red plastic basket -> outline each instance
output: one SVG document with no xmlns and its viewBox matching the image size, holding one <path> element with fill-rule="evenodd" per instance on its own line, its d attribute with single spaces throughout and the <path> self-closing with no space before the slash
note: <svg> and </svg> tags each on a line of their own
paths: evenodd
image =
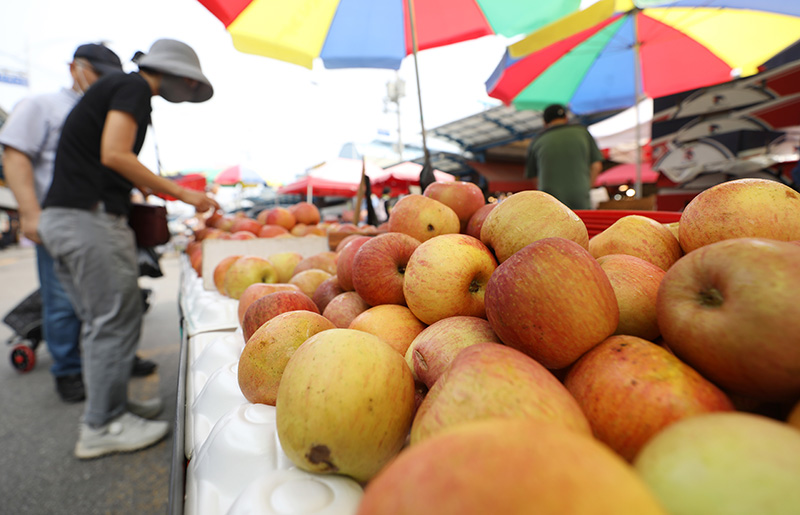
<svg viewBox="0 0 800 515">
<path fill-rule="evenodd" d="M 664 211 L 650 211 L 642 210 L 638 211 L 630 210 L 575 210 L 575 212 L 583 221 L 587 228 L 590 238 L 595 235 L 603 231 L 619 219 L 628 215 L 639 215 L 651 218 L 661 223 L 671 223 L 679 221 L 681 214 L 680 212 Z"/>
</svg>

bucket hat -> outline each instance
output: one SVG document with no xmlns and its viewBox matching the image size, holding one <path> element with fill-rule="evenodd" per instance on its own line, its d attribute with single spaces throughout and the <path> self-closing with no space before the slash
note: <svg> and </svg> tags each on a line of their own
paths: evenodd
<svg viewBox="0 0 800 515">
<path fill-rule="evenodd" d="M 107 47 L 100 44 L 89 43 L 80 45 L 74 52 L 73 59 L 82 58 L 87 60 L 92 66 L 98 75 L 103 75 L 115 72 L 123 72 L 121 61 L 117 54 Z"/>
<path fill-rule="evenodd" d="M 191 102 L 203 102 L 211 98 L 213 94 L 213 88 L 209 80 L 202 72 L 198 56 L 190 46 L 182 42 L 171 39 L 159 39 L 153 43 L 148 53 L 137 53 L 133 60 L 139 67 L 152 70 L 177 77 L 187 78 L 198 81 L 198 85 L 186 99 Z"/>
</svg>

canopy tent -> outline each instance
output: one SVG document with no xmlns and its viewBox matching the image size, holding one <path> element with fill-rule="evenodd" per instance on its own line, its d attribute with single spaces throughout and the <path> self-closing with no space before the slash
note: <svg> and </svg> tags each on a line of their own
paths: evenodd
<svg viewBox="0 0 800 515">
<path fill-rule="evenodd" d="M 277 191 L 278 194 L 301 194 L 309 196 L 317 195 L 318 196 L 355 197 L 358 191 L 359 183 L 345 182 L 336 181 L 312 176 L 306 176 L 299 180 L 281 187 Z"/>
<path fill-rule="evenodd" d="M 393 197 L 402 194 L 408 193 L 410 185 L 420 185 L 420 175 L 423 165 L 410 161 L 406 161 L 386 168 L 383 175 L 375 177 L 370 177 L 372 186 L 373 193 L 381 195 L 385 188 L 389 188 L 389 195 Z M 450 182 L 455 180 L 455 176 L 438 170 L 433 170 L 436 181 Z"/>
<path fill-rule="evenodd" d="M 357 186 L 361 180 L 362 168 L 368 177 L 372 180 L 385 174 L 385 170 L 379 166 L 368 161 L 364 162 L 360 159 L 342 158 L 338 157 L 333 159 L 326 161 L 308 170 L 308 175 L 312 177 L 334 181 L 348 183 L 352 183 Z"/>
</svg>

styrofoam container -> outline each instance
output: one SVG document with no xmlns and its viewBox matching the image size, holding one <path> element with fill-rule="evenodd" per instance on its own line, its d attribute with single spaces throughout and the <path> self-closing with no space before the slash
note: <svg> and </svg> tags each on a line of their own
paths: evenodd
<svg viewBox="0 0 800 515">
<path fill-rule="evenodd" d="M 206 440 L 198 446 L 187 468 L 185 514 L 208 514 L 225 513 L 247 484 L 260 474 L 280 469 L 290 468 L 292 464 L 283 452 L 277 439 L 275 412 L 275 407 L 260 404 L 245 403 L 231 408 L 215 423 Z"/>
<path fill-rule="evenodd" d="M 201 285 L 200 289 L 193 288 L 186 293 L 183 310 L 184 315 L 187 325 L 187 332 L 189 337 L 204 332 L 227 330 L 234 330 L 239 327 L 238 314 L 238 300 L 226 297 L 215 291 L 209 291 L 203 290 Z"/>
<path fill-rule="evenodd" d="M 191 457 L 194 450 L 199 448 L 207 438 L 215 424 L 227 411 L 240 405 L 248 403 L 238 384 L 238 360 L 232 364 L 224 366 L 217 370 L 210 376 L 192 404 L 186 407 L 192 412 L 185 420 L 185 452 L 187 459 Z"/>
<path fill-rule="evenodd" d="M 237 362 L 244 345 L 242 336 L 234 331 L 215 332 L 201 333 L 189 339 L 188 344 L 188 369 L 186 375 L 185 402 L 190 408 L 211 375 L 218 370 Z M 186 409 L 185 414 L 185 426 L 193 427 L 193 414 L 191 409 Z"/>
<path fill-rule="evenodd" d="M 313 474 L 297 469 L 279 470 L 264 474 L 251 481 L 238 497 L 227 513 L 229 515 L 285 515 L 289 514 L 318 515 L 355 515 L 363 494 L 363 488 L 355 481 L 344 476 Z"/>
<path fill-rule="evenodd" d="M 297 470 L 282 450 L 277 436 L 275 407 L 249 403 L 232 408 L 220 418 L 205 441 L 197 450 L 187 469 L 186 495 L 184 513 L 188 515 L 212 515 L 229 513 L 276 514 L 351 514 L 355 512 L 363 494 L 362 488 L 354 480 L 340 476 L 324 476 Z"/>
</svg>

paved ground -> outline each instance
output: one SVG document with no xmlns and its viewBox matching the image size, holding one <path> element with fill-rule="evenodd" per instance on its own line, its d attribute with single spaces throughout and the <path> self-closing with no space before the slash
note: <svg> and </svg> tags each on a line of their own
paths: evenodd
<svg viewBox="0 0 800 515">
<path fill-rule="evenodd" d="M 91 461 L 78 461 L 72 454 L 83 404 L 64 404 L 57 396 L 49 369 L 52 361 L 44 343 L 37 350 L 37 365 L 32 371 L 22 374 L 12 368 L 9 359 L 11 347 L 5 344 L 13 330 L 0 323 L 0 339 L 3 343 L 0 361 L 0 512 L 19 514 L 162 514 L 167 512 L 169 497 L 169 481 L 173 443 L 172 434 L 160 444 L 139 453 L 111 456 Z M 160 419 L 173 421 L 176 406 L 180 336 L 177 298 L 179 271 L 177 256 L 167 255 L 160 260 L 165 276 L 157 279 L 141 278 L 140 285 L 154 289 L 153 305 L 145 317 L 139 354 L 160 364 L 156 373 L 149 377 L 132 379 L 130 390 L 131 396 L 143 399 L 158 394 L 165 400 L 166 408 Z M 0 319 L 38 286 L 33 249 L 11 247 L 0 251 Z"/>
</svg>

